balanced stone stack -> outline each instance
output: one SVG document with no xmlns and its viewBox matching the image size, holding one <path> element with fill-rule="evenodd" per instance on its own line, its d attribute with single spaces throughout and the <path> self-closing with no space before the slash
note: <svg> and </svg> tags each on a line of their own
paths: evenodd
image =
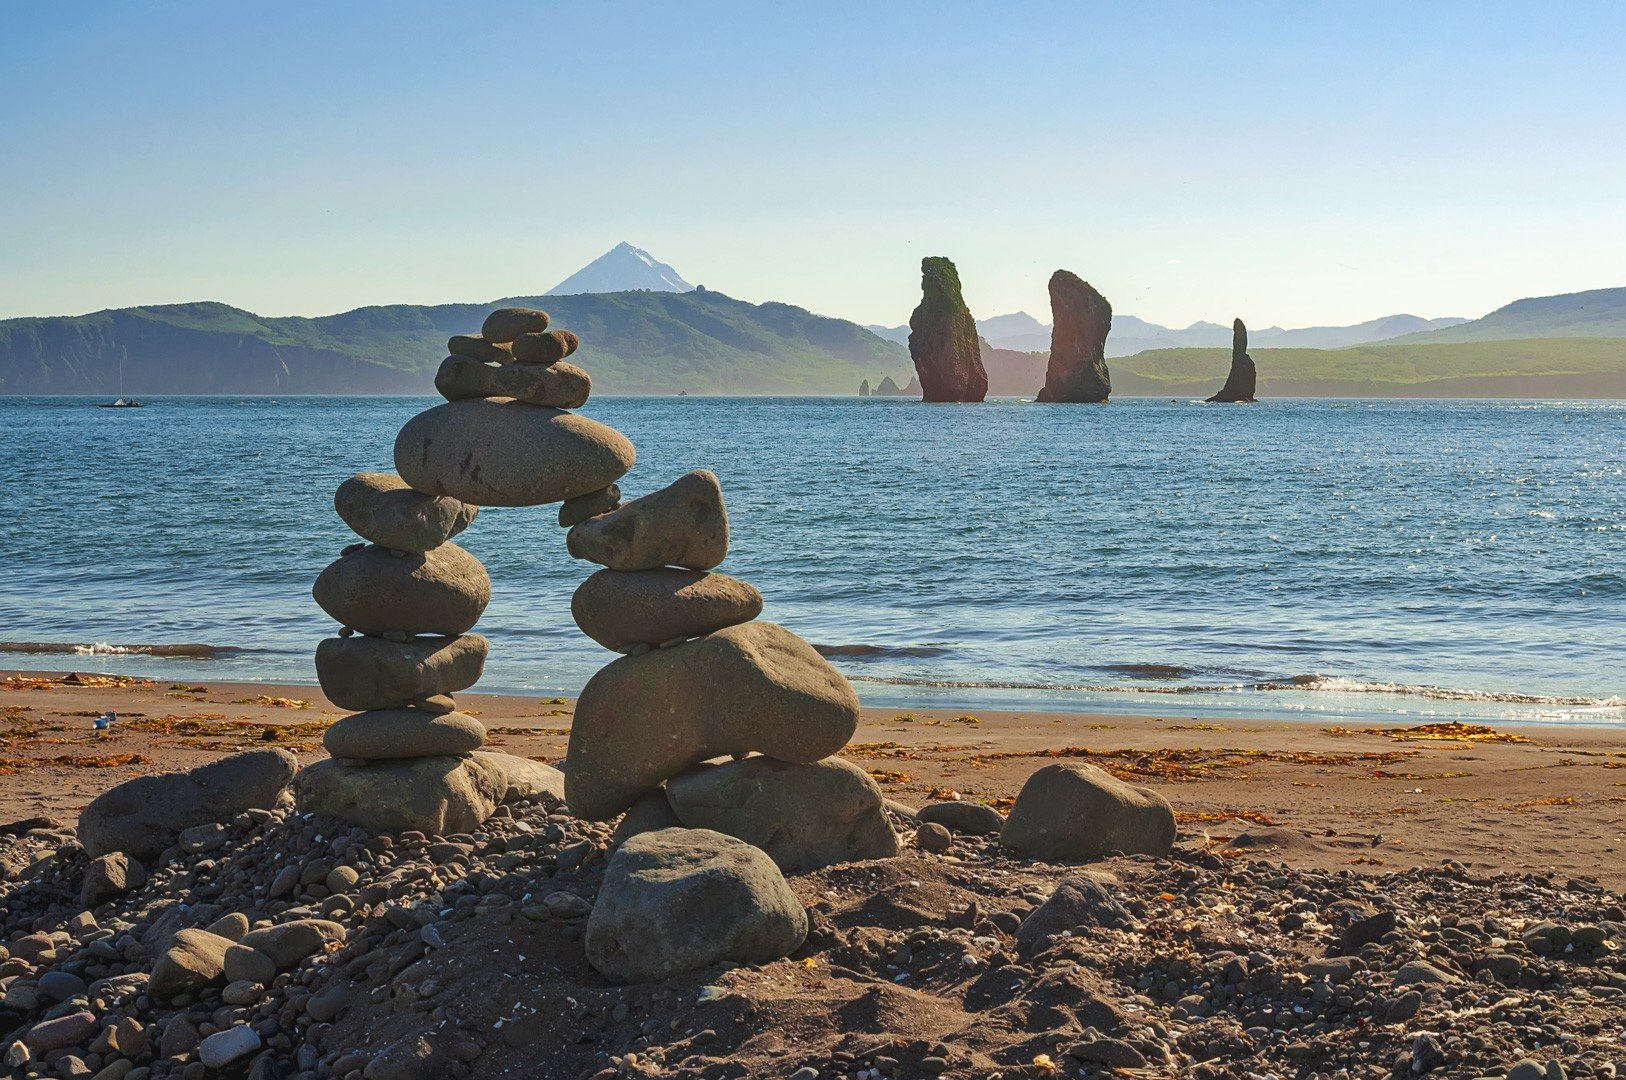
<svg viewBox="0 0 1626 1080">
<path fill-rule="evenodd" d="M 838 862 L 895 856 L 899 843 L 884 815 L 881 791 L 865 771 L 833 756 L 849 741 L 857 725 L 858 701 L 846 679 L 800 638 L 776 624 L 756 620 L 764 601 L 757 588 L 715 570 L 728 553 L 729 524 L 720 484 L 710 471 L 695 471 L 646 496 L 617 506 L 612 496 L 564 504 L 560 515 L 571 555 L 606 567 L 586 579 L 573 596 L 572 613 L 582 631 L 608 649 L 625 653 L 590 679 L 577 704 L 565 767 L 566 803 L 579 816 L 603 821 L 627 811 L 617 842 L 641 832 L 676 826 L 725 833 L 763 849 L 782 870 L 806 870 Z"/>
<path fill-rule="evenodd" d="M 318 578 L 312 595 L 343 629 L 318 647 L 315 666 L 324 692 L 336 706 L 357 711 L 329 728 L 323 740 L 332 758 L 301 771 L 295 790 L 302 810 L 330 814 L 381 831 L 418 830 L 442 835 L 474 828 L 503 801 L 564 790 L 558 771 L 511 755 L 482 752 L 486 732 L 476 718 L 457 712 L 453 695 L 478 681 L 489 647 L 485 638 L 470 633 L 490 599 L 490 580 L 478 559 L 450 540 L 469 526 L 481 506 L 530 506 L 566 500 L 613 501 L 614 484 L 635 462 L 632 444 L 608 427 L 568 411 L 585 403 L 592 383 L 584 371 L 564 361 L 578 346 L 574 334 L 549 330 L 545 312 L 504 308 L 489 315 L 480 334 L 453 336 L 435 383 L 447 402 L 409 420 L 395 441 L 397 475 L 364 472 L 340 485 L 334 504 L 341 518 L 366 542 L 349 547 Z"/>
</svg>

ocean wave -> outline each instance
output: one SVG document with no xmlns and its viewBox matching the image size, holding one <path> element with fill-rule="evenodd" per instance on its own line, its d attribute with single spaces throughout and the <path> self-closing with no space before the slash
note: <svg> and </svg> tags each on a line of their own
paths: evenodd
<svg viewBox="0 0 1626 1080">
<path fill-rule="evenodd" d="M 244 652 L 243 648 L 232 646 L 219 646 L 197 643 L 155 644 L 113 644 L 101 642 L 81 643 L 0 642 L 0 653 L 53 654 L 88 656 L 103 656 L 139 655 L 170 658 L 214 659 L 227 655 Z"/>
<path fill-rule="evenodd" d="M 1309 674 L 1271 681 L 1192 684 L 1157 686 L 987 680 L 959 680 L 851 675 L 851 681 L 932 689 L 1017 690 L 1111 694 L 1148 694 L 1171 695 L 1230 694 L 1246 692 L 1306 692 L 1372 694 L 1415 697 L 1446 701 L 1497 703 L 1609 710 L 1626 708 L 1626 697 L 1597 698 L 1548 695 L 1365 681 L 1343 677 Z"/>
<path fill-rule="evenodd" d="M 865 659 L 887 657 L 932 657 L 944 655 L 947 650 L 942 648 L 929 646 L 886 646 L 859 644 L 839 645 L 814 644 L 814 649 L 824 657 L 839 657 Z"/>
</svg>

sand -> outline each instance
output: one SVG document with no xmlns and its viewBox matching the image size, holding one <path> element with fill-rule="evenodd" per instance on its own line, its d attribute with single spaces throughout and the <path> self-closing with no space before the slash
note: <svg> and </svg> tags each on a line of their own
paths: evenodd
<svg viewBox="0 0 1626 1080">
<path fill-rule="evenodd" d="M 1418 728 L 1400 724 L 1261 721 L 1214 723 L 1175 717 L 867 709 L 847 756 L 872 772 L 890 798 L 911 806 L 951 795 L 1005 806 L 1029 773 L 1057 756 L 1089 761 L 1162 792 L 1180 815 L 1182 837 L 1223 846 L 1243 832 L 1279 843 L 1268 856 L 1299 866 L 1378 873 L 1455 859 L 1475 872 L 1532 871 L 1594 879 L 1616 892 L 1626 887 L 1626 731 L 1601 727 Z M 203 682 L 191 684 L 78 676 L 92 685 L 62 683 L 64 672 L 0 672 L 0 824 L 42 814 L 68 821 L 99 792 L 139 774 L 187 768 L 236 749 L 282 745 L 307 762 L 321 757 L 320 728 L 342 715 L 312 686 Z M 565 754 L 573 703 L 565 699 L 463 693 L 459 707 L 484 721 L 494 749 L 554 762 Z M 93 731 L 93 717 L 110 709 L 121 717 L 105 735 Z"/>
</svg>

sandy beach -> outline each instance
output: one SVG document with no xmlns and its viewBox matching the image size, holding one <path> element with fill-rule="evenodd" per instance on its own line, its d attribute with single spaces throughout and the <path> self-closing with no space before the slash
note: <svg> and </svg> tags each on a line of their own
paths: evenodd
<svg viewBox="0 0 1626 1080">
<path fill-rule="evenodd" d="M 1527 871 L 1594 879 L 1612 891 L 1626 886 L 1626 731 L 1602 727 L 1448 727 L 1267 721 L 1218 724 L 1188 718 L 1054 713 L 966 713 L 868 708 L 846 756 L 870 771 L 890 798 L 913 807 L 949 793 L 1004 808 L 1032 771 L 1056 757 L 1086 761 L 1163 793 L 1177 810 L 1183 840 L 1207 838 L 1220 848 L 1243 833 L 1277 845 L 1268 856 L 1299 866 L 1378 873 L 1455 859 L 1476 873 Z M 321 729 L 342 715 L 313 685 L 156 682 L 58 671 L 0 671 L 0 823 L 47 815 L 69 823 L 95 795 L 138 774 L 189 768 L 235 750 L 274 744 L 294 751 L 304 764 L 322 757 Z M 568 699 L 462 693 L 459 706 L 485 723 L 494 749 L 554 763 L 564 756 L 574 704 Z M 110 710 L 119 716 L 109 733 L 94 732 L 93 718 Z"/>
</svg>

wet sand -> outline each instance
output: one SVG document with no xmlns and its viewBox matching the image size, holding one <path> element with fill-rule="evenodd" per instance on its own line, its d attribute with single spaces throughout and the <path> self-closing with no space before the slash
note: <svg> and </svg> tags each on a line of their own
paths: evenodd
<svg viewBox="0 0 1626 1080">
<path fill-rule="evenodd" d="M 1259 853 L 1297 865 L 1379 872 L 1455 859 L 1476 871 L 1550 871 L 1561 878 L 1590 877 L 1618 892 L 1626 883 L 1626 731 L 1597 727 L 1410 728 L 1399 724 L 1270 721 L 1213 723 L 1178 717 L 867 709 L 847 756 L 872 772 L 890 798 L 912 806 L 950 793 L 1003 806 L 1033 770 L 1058 758 L 1087 761 L 1162 792 L 1180 815 L 1182 835 L 1225 847 L 1246 833 L 1242 843 L 1276 845 Z M 265 745 L 285 746 L 306 762 L 322 757 L 321 728 L 342 715 L 314 686 L 125 680 L 82 674 L 87 686 L 61 682 L 64 672 L 0 671 L 0 824 L 42 814 L 69 821 L 99 792 L 139 774 L 189 768 L 227 752 Z M 552 762 L 564 757 L 572 711 L 571 700 L 472 694 L 458 695 L 460 707 L 486 723 L 492 748 Z M 93 731 L 93 717 L 110 710 L 120 716 L 108 734 Z"/>
</svg>

